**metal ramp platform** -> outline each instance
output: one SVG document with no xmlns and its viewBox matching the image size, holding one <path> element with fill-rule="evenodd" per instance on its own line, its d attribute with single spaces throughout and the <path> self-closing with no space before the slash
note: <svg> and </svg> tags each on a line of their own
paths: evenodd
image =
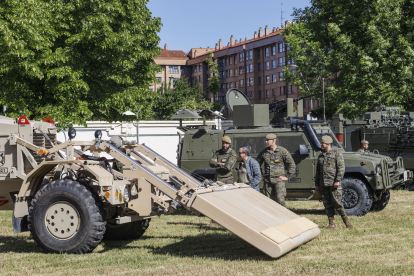
<svg viewBox="0 0 414 276">
<path fill-rule="evenodd" d="M 224 227 L 271 257 L 277 258 L 297 247 L 315 238 L 320 234 L 320 230 L 316 224 L 306 218 L 301 217 L 251 188 L 247 185 L 237 183 L 230 185 L 205 185 L 144 145 L 135 146 L 126 151 L 129 155 L 107 142 L 101 143 L 100 148 L 130 168 L 135 178 L 143 178 L 152 185 L 156 187 L 174 201 L 178 202 L 188 209 L 201 213 L 217 222 Z M 155 174 L 151 168 L 156 166 L 169 172 L 169 178 L 162 178 Z"/>
</svg>

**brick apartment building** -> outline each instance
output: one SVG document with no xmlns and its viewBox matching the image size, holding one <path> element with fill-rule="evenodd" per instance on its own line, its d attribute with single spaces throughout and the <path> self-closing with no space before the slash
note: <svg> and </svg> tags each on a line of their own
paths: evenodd
<svg viewBox="0 0 414 276">
<path fill-rule="evenodd" d="M 298 97 L 298 87 L 288 84 L 283 81 L 283 67 L 286 65 L 293 65 L 293 61 L 287 59 L 286 53 L 289 51 L 289 45 L 285 44 L 279 28 L 274 28 L 270 33 L 267 25 L 264 29 L 260 28 L 258 32 L 255 32 L 253 38 L 248 40 L 247 38 L 238 40 L 231 36 L 227 46 L 223 46 L 223 42 L 220 38 L 214 49 L 210 48 L 192 48 L 190 52 L 186 54 L 182 51 L 176 51 L 168 50 L 167 44 L 160 56 L 155 59 L 156 63 L 162 66 L 164 70 L 156 75 L 160 81 L 171 81 L 182 76 L 186 76 L 192 85 L 198 83 L 203 92 L 208 84 L 208 79 L 211 75 L 206 60 L 209 57 L 208 52 L 212 52 L 214 60 L 217 62 L 220 79 L 220 90 L 215 96 L 211 93 L 207 94 L 211 101 L 221 101 L 225 106 L 226 100 L 226 92 L 232 88 L 237 88 L 246 94 L 249 98 L 251 103 L 269 103 L 275 99 L 280 100 L 289 97 L 293 98 Z M 308 114 L 311 108 L 310 100 L 303 100 L 304 114 Z M 156 92 L 157 83 L 155 84 L 149 88 Z M 291 70 L 296 70 L 293 66 Z"/>
</svg>

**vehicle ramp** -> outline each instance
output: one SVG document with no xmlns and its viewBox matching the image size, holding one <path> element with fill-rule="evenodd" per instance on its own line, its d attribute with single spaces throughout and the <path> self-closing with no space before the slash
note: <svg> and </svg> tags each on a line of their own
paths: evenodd
<svg viewBox="0 0 414 276">
<path fill-rule="evenodd" d="M 147 181 L 159 189 L 169 197 L 178 202 L 188 209 L 205 215 L 268 255 L 274 258 L 279 257 L 306 242 L 317 237 L 320 233 L 318 226 L 308 219 L 301 217 L 253 189 L 247 185 L 238 183 L 227 185 L 201 183 L 193 177 L 145 146 L 139 145 L 130 150 L 129 156 L 109 143 L 102 143 L 100 147 L 135 172 L 137 178 L 143 177 Z M 170 174 L 168 178 L 161 178 L 153 172 L 152 166 L 158 166 L 168 170 Z"/>
</svg>

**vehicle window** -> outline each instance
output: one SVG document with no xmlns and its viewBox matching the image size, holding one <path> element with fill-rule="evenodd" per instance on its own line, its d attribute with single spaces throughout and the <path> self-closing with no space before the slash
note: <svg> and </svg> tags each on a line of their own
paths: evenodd
<svg viewBox="0 0 414 276">
<path fill-rule="evenodd" d="M 319 141 L 321 140 L 322 136 L 329 136 L 333 139 L 332 148 L 338 149 L 342 149 L 342 147 L 339 143 L 335 136 L 334 137 L 333 133 L 316 133 L 317 137 Z"/>
</svg>

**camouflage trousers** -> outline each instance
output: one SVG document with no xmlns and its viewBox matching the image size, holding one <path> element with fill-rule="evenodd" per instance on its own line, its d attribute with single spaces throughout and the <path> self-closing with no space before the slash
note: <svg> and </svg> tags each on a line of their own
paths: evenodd
<svg viewBox="0 0 414 276">
<path fill-rule="evenodd" d="M 216 181 L 219 181 L 225 184 L 233 184 L 234 182 L 234 181 L 233 177 L 230 177 L 229 179 L 229 177 L 221 179 L 220 177 L 216 177 Z"/>
<path fill-rule="evenodd" d="M 286 190 L 285 182 L 281 180 L 272 181 L 264 179 L 264 183 L 263 190 L 265 195 L 270 197 L 273 200 L 285 207 L 286 206 L 285 202 Z"/>
<path fill-rule="evenodd" d="M 320 186 L 319 189 L 325 209 L 325 211 L 328 217 L 334 217 L 335 213 L 335 211 L 340 215 L 346 215 L 342 202 L 341 203 L 342 197 L 342 187 L 335 188 L 331 186 L 328 187 Z"/>
</svg>

